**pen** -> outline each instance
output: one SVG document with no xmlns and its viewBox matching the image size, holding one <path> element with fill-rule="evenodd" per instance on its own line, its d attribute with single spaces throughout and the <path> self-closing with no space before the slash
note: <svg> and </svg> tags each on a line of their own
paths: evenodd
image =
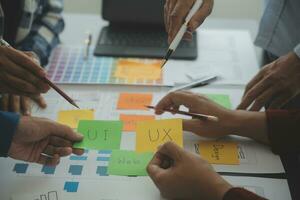
<svg viewBox="0 0 300 200">
<path fill-rule="evenodd" d="M 200 119 L 203 120 L 207 120 L 217 122 L 219 120 L 218 117 L 214 116 L 201 114 L 188 112 L 176 110 L 168 109 L 163 109 L 163 111 L 165 111 L 173 113 L 180 114 L 193 117 L 194 118 Z M 153 106 L 145 106 L 150 109 L 155 109 L 155 107 Z"/>
<path fill-rule="evenodd" d="M 181 90 L 193 88 L 203 86 L 208 84 L 216 80 L 217 78 L 217 76 L 209 76 L 205 77 L 199 80 L 195 81 L 191 83 L 186 84 L 178 87 L 176 87 L 170 90 L 170 92 L 173 92 Z"/>
<path fill-rule="evenodd" d="M 85 59 L 86 60 L 87 60 L 89 56 L 90 48 L 92 41 L 92 34 L 90 33 L 88 33 L 88 37 L 85 41 L 86 46 Z"/>
<path fill-rule="evenodd" d="M 183 24 L 177 33 L 175 37 L 171 43 L 167 52 L 163 60 L 164 60 L 162 65 L 161 68 L 165 67 L 164 66 L 167 62 L 172 54 L 176 49 L 182 39 L 184 35 L 187 30 L 188 24 L 191 19 L 196 13 L 198 11 L 202 4 L 203 0 L 196 0 L 193 6 L 189 12 Z"/>
<path fill-rule="evenodd" d="M 71 104 L 76 107 L 79 108 L 79 107 L 72 98 L 71 98 L 58 87 L 53 83 L 46 77 L 39 77 L 45 82 L 52 88 L 57 92 L 65 99 Z M 2 46 L 11 47 L 9 43 L 8 43 L 3 39 L 1 37 L 0 41 L 0 45 Z"/>
</svg>

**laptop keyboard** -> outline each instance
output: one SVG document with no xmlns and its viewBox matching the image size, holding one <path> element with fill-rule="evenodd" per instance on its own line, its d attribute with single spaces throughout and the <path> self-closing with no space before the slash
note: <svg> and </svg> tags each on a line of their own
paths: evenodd
<svg viewBox="0 0 300 200">
<path fill-rule="evenodd" d="M 168 47 L 167 38 L 167 34 L 163 31 L 141 31 L 131 31 L 133 30 L 128 31 L 120 30 L 102 29 L 103 32 L 99 41 L 99 45 L 120 46 L 134 46 L 153 47 L 166 48 Z M 191 48 L 195 46 L 194 42 L 181 41 L 180 47 L 187 48 Z"/>
</svg>

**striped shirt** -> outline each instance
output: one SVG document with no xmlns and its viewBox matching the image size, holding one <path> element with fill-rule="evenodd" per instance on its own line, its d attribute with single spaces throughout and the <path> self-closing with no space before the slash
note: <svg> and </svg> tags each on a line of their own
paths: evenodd
<svg viewBox="0 0 300 200">
<path fill-rule="evenodd" d="M 63 5 L 63 0 L 19 0 L 23 2 L 22 3 L 21 15 L 19 24 L 16 28 L 16 32 L 15 43 L 14 47 L 20 50 L 25 51 L 33 51 L 38 55 L 42 65 L 46 65 L 51 52 L 54 47 L 60 42 L 59 38 L 59 34 L 63 31 L 64 27 L 64 22 L 62 17 Z M 0 4 L 1 13 L 0 11 L 0 35 L 3 36 L 4 30 L 4 24 L 5 10 L 2 11 L 2 8 Z"/>
</svg>

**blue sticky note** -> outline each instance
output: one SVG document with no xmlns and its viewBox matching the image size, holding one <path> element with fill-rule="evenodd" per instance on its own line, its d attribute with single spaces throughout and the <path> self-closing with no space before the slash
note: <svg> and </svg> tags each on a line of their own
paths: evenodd
<svg viewBox="0 0 300 200">
<path fill-rule="evenodd" d="M 73 175 L 81 175 L 82 173 L 83 166 L 81 165 L 70 165 L 69 169 L 69 173 Z"/>
<path fill-rule="evenodd" d="M 25 174 L 27 170 L 29 165 L 25 163 L 19 163 L 15 164 L 13 171 L 19 174 Z"/>
<path fill-rule="evenodd" d="M 76 192 L 78 191 L 79 182 L 65 182 L 64 189 L 66 192 L 73 192 L 71 193 Z"/>
</svg>

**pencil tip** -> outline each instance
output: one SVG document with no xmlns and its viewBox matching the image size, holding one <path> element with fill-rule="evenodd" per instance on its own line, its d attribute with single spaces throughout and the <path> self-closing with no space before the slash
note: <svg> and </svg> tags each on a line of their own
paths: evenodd
<svg viewBox="0 0 300 200">
<path fill-rule="evenodd" d="M 79 109 L 81 108 L 74 102 L 72 102 L 72 105 Z"/>
<path fill-rule="evenodd" d="M 161 69 L 164 67 L 167 62 L 166 58 L 165 60 L 164 58 L 162 65 L 161 64 Z"/>
</svg>

